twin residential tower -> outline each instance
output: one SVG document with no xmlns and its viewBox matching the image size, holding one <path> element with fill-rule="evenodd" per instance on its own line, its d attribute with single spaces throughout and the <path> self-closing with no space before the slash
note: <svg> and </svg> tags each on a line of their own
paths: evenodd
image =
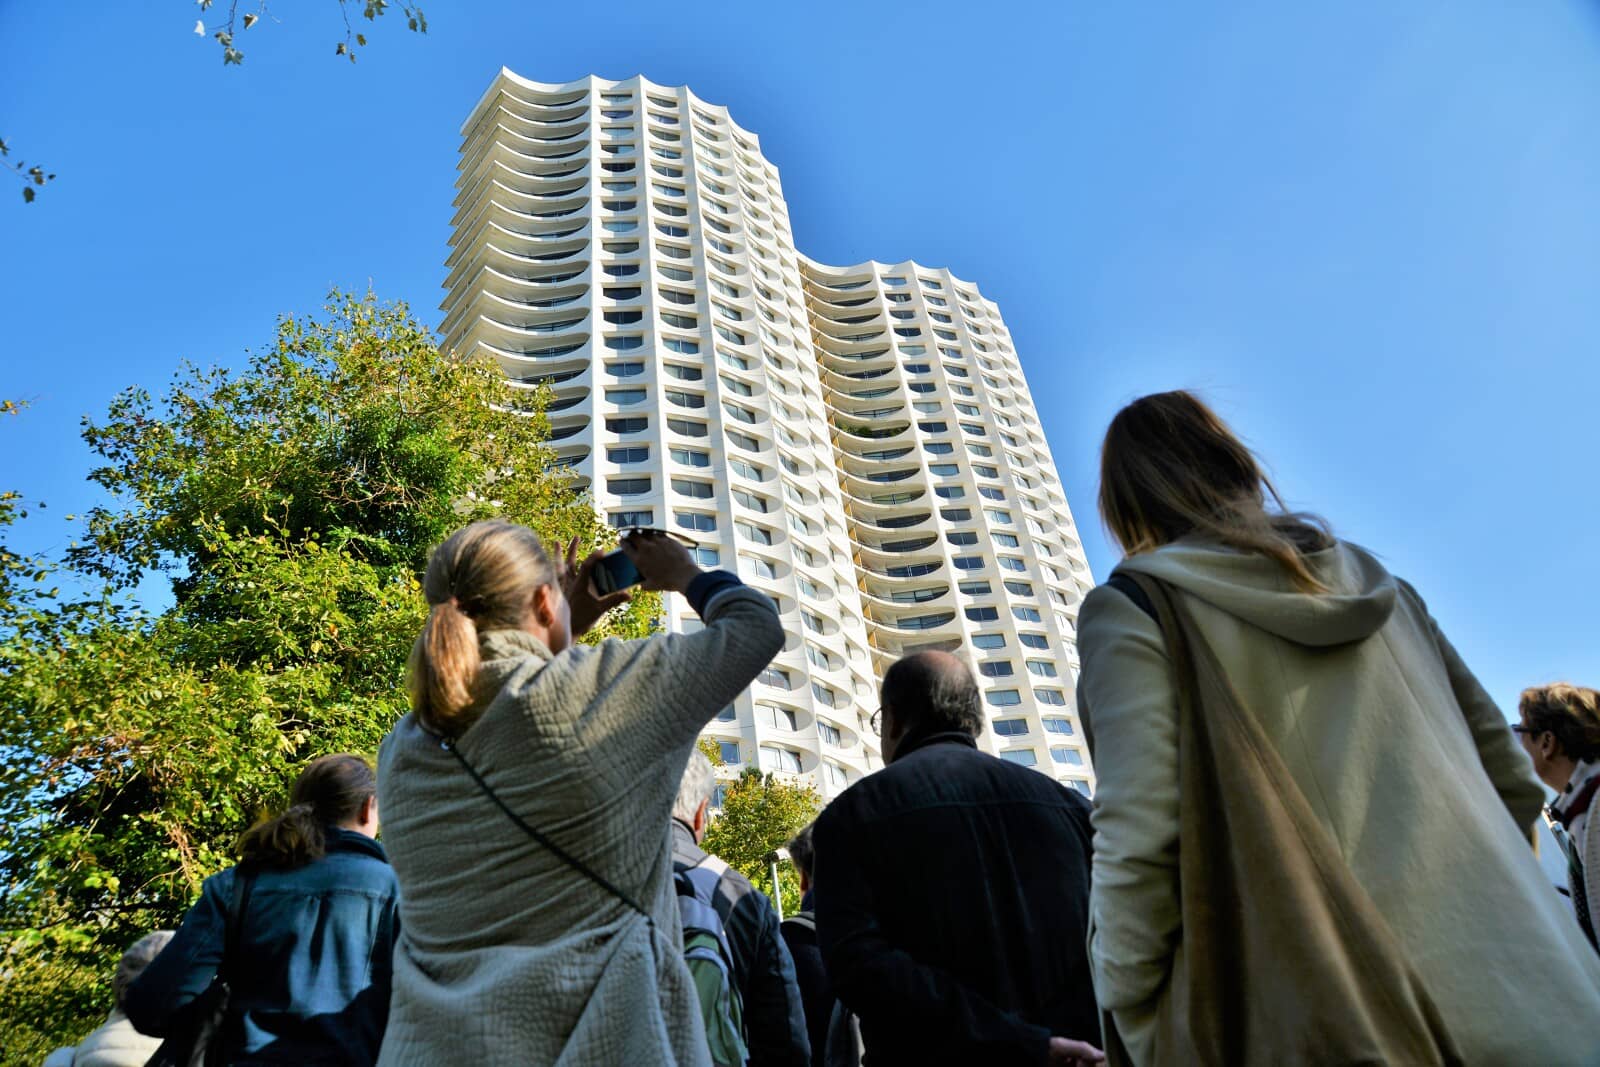
<svg viewBox="0 0 1600 1067">
<path fill-rule="evenodd" d="M 1088 792 L 1093 782 L 1074 702 L 1076 609 L 1094 583 L 1005 323 L 973 284 L 915 263 L 825 266 L 797 253 L 777 170 L 723 108 L 641 78 L 542 84 L 502 70 L 464 125 L 442 332 L 445 351 L 492 356 L 511 381 L 554 390 L 548 412 L 557 456 L 615 526 L 664 526 L 693 540 L 701 564 L 729 568 L 773 598 L 790 638 L 761 678 L 706 729 L 728 763 L 811 777 L 828 797 L 882 764 L 869 724 L 882 671 L 898 657 L 924 648 L 962 652 L 977 670 L 989 723 L 980 746 Z M 688 605 L 669 597 L 667 627 L 681 632 L 699 625 Z"/>
</svg>

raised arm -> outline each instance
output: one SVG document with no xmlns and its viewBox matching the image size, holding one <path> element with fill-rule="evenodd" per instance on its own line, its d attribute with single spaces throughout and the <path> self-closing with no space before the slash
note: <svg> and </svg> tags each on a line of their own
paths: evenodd
<svg viewBox="0 0 1600 1067">
<path fill-rule="evenodd" d="M 772 601 L 727 571 L 701 571 L 678 542 L 666 537 L 624 541 L 624 547 L 646 578 L 645 588 L 679 592 L 702 619 L 704 628 L 690 634 L 661 634 L 643 640 L 606 642 L 594 648 L 573 648 L 564 659 L 575 680 L 593 687 L 589 705 L 578 725 L 590 752 L 640 751 L 667 754 L 690 744 L 703 726 L 744 689 L 783 647 L 784 634 Z M 606 775 L 625 765 L 613 760 L 598 760 L 597 771 Z"/>
</svg>

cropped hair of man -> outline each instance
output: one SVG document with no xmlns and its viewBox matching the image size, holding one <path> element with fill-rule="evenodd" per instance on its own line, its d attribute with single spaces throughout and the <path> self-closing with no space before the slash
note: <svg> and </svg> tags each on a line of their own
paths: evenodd
<svg viewBox="0 0 1600 1067">
<path fill-rule="evenodd" d="M 808 1067 L 811 1056 L 803 1005 L 791 956 L 781 936 L 778 918 L 766 895 L 756 890 L 746 877 L 728 866 L 719 878 L 713 904 L 723 924 L 732 957 L 733 980 L 741 995 L 749 1067 Z M 689 759 L 673 809 L 673 865 L 679 870 L 704 864 L 710 855 L 699 847 L 709 820 L 709 805 L 715 786 L 714 771 L 706 754 L 696 750 Z"/>
<path fill-rule="evenodd" d="M 867 1064 L 877 1067 L 896 1065 L 1036 1065 L 1098 1062 L 1099 1021 L 1086 950 L 1091 844 L 1088 804 L 1080 794 L 1045 776 L 979 751 L 975 740 L 985 726 L 979 690 L 968 665 L 949 653 L 919 653 L 891 665 L 882 684 L 880 714 L 884 769 L 859 781 L 826 808 L 813 827 L 817 937 L 838 999 L 859 1017 Z"/>
</svg>

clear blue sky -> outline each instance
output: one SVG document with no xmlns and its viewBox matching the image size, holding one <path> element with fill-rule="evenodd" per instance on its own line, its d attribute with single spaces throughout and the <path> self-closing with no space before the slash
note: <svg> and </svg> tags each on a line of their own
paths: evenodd
<svg viewBox="0 0 1600 1067">
<path fill-rule="evenodd" d="M 830 263 L 911 258 L 952 268 L 1002 305 L 1098 576 L 1114 565 L 1093 508 L 1098 437 L 1117 406 L 1146 390 L 1200 387 L 1268 459 L 1291 502 L 1316 509 L 1413 580 L 1494 695 L 1509 709 L 1522 685 L 1561 676 L 1600 685 L 1600 500 L 1595 476 L 1600 367 L 1600 6 L 1590 1 L 1243 4 L 836 4 L 426 3 L 432 32 L 416 38 L 391 16 L 354 67 L 332 55 L 343 28 L 332 0 L 272 6 L 274 16 L 243 35 L 244 67 L 223 69 L 216 44 L 193 36 L 195 4 L 0 4 L 0 134 L 61 175 L 31 208 L 0 183 L 0 394 L 34 401 L 26 417 L 0 423 L 0 483 L 46 499 L 56 517 L 92 501 L 76 422 L 129 383 L 161 388 L 180 359 L 229 363 L 270 339 L 276 313 L 313 311 L 331 286 L 373 287 L 437 322 L 459 125 L 502 63 L 536 80 L 643 74 L 727 105 L 780 168 L 800 248 Z M 59 547 L 70 534 L 58 519 L 26 536 L 29 547 Z"/>
</svg>

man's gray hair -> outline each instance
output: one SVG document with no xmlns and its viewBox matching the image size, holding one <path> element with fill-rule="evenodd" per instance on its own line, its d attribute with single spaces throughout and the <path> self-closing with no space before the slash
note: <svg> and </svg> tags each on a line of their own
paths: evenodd
<svg viewBox="0 0 1600 1067">
<path fill-rule="evenodd" d="M 174 937 L 174 932 L 169 930 L 159 930 L 144 936 L 125 951 L 118 964 L 112 982 L 116 1006 L 122 1009 L 127 990 Z"/>
<path fill-rule="evenodd" d="M 684 773 L 672 811 L 674 817 L 692 826 L 695 815 L 701 804 L 711 799 L 715 786 L 714 772 L 710 761 L 705 753 L 696 748 L 692 753 Z"/>
</svg>

